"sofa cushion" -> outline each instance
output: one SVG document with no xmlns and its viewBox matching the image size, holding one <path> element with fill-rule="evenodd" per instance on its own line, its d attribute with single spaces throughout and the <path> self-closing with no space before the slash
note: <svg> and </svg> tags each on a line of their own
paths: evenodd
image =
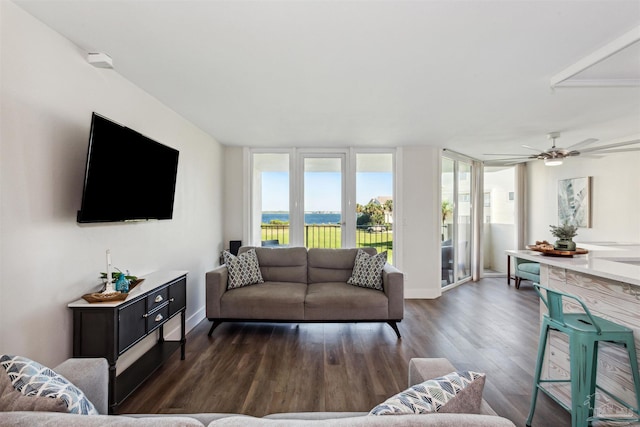
<svg viewBox="0 0 640 427">
<path fill-rule="evenodd" d="M 350 285 L 345 282 L 329 282 L 327 283 L 313 283 L 308 285 L 305 303 L 305 320 L 379 320 L 388 318 L 388 298 L 384 293 L 376 290 L 363 288 Z"/>
<path fill-rule="evenodd" d="M 5 377 L 5 386 L 7 376 L 13 389 L 21 394 L 23 398 L 12 393 L 9 387 L 4 387 L 5 392 L 0 400 L 7 410 L 29 410 L 43 411 L 52 410 L 57 411 L 61 409 L 66 412 L 76 414 L 93 415 L 98 413 L 94 406 L 85 396 L 83 392 L 78 389 L 66 379 L 52 370 L 36 362 L 22 356 L 0 355 L 1 375 Z M 57 403 L 53 404 L 40 399 L 33 404 L 29 400 L 37 397 L 42 397 L 50 400 L 63 402 L 63 406 Z"/>
<path fill-rule="evenodd" d="M 482 395 L 485 379 L 485 374 L 468 371 L 463 372 L 453 372 L 447 375 L 415 385 L 392 397 L 371 410 L 370 415 L 420 414 L 424 414 L 434 412 L 479 413 L 482 400 Z"/>
<path fill-rule="evenodd" d="M 134 418 L 126 416 L 101 415 L 79 416 L 74 414 L 62 413 L 34 412 L 11 412 L 9 413 L 0 413 L 0 425 L 5 426 L 30 427 L 32 426 L 45 427 L 97 427 L 95 426 L 107 427 L 203 427 L 204 425 L 196 419 L 192 418 L 187 415 L 176 415 L 169 417 L 164 417 L 160 418 L 156 417 Z"/>
<path fill-rule="evenodd" d="M 314 426 L 349 427 L 450 427 L 516 427 L 509 419 L 493 416 L 470 414 L 454 414 L 440 413 L 428 415 L 407 415 L 392 417 L 381 417 L 365 416 L 341 418 L 331 418 L 329 412 L 327 417 L 311 419 L 277 419 L 246 417 L 229 417 L 213 421 L 209 427 L 302 427 Z"/>
<path fill-rule="evenodd" d="M 223 251 L 223 258 L 228 270 L 228 280 L 227 289 L 233 289 L 255 284 L 264 283 L 264 281 L 259 267 L 258 260 L 254 248 L 244 253 L 237 256 L 237 257 L 227 251 Z"/>
<path fill-rule="evenodd" d="M 307 287 L 306 283 L 276 282 L 266 282 L 258 286 L 249 286 L 229 290 L 224 293 L 220 301 L 222 318 L 266 320 L 304 320 L 304 303 Z"/>
<path fill-rule="evenodd" d="M 522 272 L 531 273 L 529 274 L 539 275 L 540 273 L 540 264 L 538 263 L 525 263 L 527 262 L 518 264 L 517 269 Z"/>
<path fill-rule="evenodd" d="M 238 253 L 244 253 L 252 248 L 255 249 L 263 279 L 267 282 L 284 282 L 307 283 L 307 249 L 303 247 L 241 247 Z"/>
<path fill-rule="evenodd" d="M 359 249 L 352 248 L 348 249 L 336 249 L 310 248 L 308 251 L 308 283 L 339 282 L 346 282 L 352 275 L 356 256 Z M 376 254 L 376 248 L 360 248 L 368 254 L 372 255 Z"/>
<path fill-rule="evenodd" d="M 382 272 L 387 260 L 387 251 L 375 255 L 371 255 L 359 249 L 356 256 L 351 277 L 346 281 L 349 284 L 383 291 L 382 282 Z"/>
</svg>

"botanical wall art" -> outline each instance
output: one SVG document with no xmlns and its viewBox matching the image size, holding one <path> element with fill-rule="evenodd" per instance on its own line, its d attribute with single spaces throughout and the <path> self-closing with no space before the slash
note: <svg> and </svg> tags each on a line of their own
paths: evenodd
<svg viewBox="0 0 640 427">
<path fill-rule="evenodd" d="M 591 228 L 591 177 L 578 178 L 559 180 L 558 185 L 558 224 L 570 224 L 585 228 Z"/>
</svg>

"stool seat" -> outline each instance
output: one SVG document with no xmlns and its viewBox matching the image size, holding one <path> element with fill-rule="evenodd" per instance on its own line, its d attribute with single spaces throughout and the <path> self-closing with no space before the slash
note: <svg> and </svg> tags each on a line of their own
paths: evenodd
<svg viewBox="0 0 640 427">
<path fill-rule="evenodd" d="M 548 314 L 543 315 L 534 380 L 531 405 L 526 425 L 530 427 L 535 409 L 538 391 L 543 391 L 571 413 L 573 427 L 587 427 L 592 421 L 605 418 L 594 417 L 595 393 L 597 388 L 634 413 L 634 418 L 606 418 L 606 420 L 627 421 L 640 421 L 640 379 L 634 338 L 632 329 L 592 314 L 581 299 L 576 296 L 547 288 L 534 283 L 534 287 L 539 296 L 548 309 Z M 596 384 L 597 372 L 598 344 L 601 341 L 621 345 L 627 350 L 634 383 L 635 401 L 633 405 L 614 395 Z M 540 379 L 548 334 L 551 329 L 566 334 L 569 339 L 570 379 Z M 571 407 L 566 406 L 549 391 L 540 385 L 544 383 L 562 383 L 571 383 Z M 585 313 L 563 313 L 563 297 L 575 300 L 583 309 Z M 542 294 L 541 289 L 545 291 L 545 295 Z"/>
<path fill-rule="evenodd" d="M 631 329 L 627 327 L 597 316 L 592 316 L 591 318 L 587 315 L 583 313 L 564 313 L 564 320 L 566 327 L 572 329 L 575 333 L 604 334 L 627 333 L 634 333 Z M 596 320 L 600 330 L 600 333 L 594 324 L 590 323 L 592 318 Z M 555 326 L 553 322 L 551 326 Z M 603 341 L 601 338 L 599 341 Z"/>
</svg>

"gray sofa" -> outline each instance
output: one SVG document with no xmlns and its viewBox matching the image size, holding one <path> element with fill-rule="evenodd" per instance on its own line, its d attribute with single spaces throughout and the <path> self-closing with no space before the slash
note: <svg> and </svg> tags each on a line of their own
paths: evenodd
<svg viewBox="0 0 640 427">
<path fill-rule="evenodd" d="M 213 323 L 208 335 L 221 323 L 227 321 L 294 322 L 387 322 L 400 338 L 397 322 L 402 321 L 404 309 L 403 274 L 393 266 L 386 264 L 382 273 L 383 292 L 347 284 L 353 270 L 357 249 L 327 249 L 296 247 L 240 247 L 239 254 L 255 249 L 263 278 L 266 283 L 227 290 L 228 272 L 226 264 L 206 273 L 206 316 Z M 371 255 L 377 254 L 375 248 L 361 248 Z"/>
<path fill-rule="evenodd" d="M 318 412 L 272 414 L 262 418 L 232 414 L 215 413 L 201 414 L 167 415 L 159 414 L 95 415 L 89 416 L 47 412 L 0 412 L 0 426 L 55 426 L 74 427 L 119 426 L 164 427 L 165 426 L 228 427 L 333 426 L 361 426 L 374 427 L 378 426 L 409 427 L 417 426 L 436 427 L 515 427 L 513 423 L 507 419 L 497 416 L 490 406 L 483 400 L 480 414 L 463 414 L 439 413 L 424 415 L 402 415 L 368 416 L 366 412 L 344 413 Z M 108 376 L 108 365 L 105 359 L 70 359 L 53 369 L 68 379 L 84 392 L 87 397 L 101 414 L 105 414 L 107 410 Z M 445 359 L 412 359 L 409 364 L 409 386 L 453 372 L 455 368 Z"/>
</svg>

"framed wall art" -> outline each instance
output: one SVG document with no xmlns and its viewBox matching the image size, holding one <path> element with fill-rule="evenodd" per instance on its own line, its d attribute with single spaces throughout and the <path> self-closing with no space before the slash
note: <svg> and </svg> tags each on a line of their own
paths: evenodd
<svg viewBox="0 0 640 427">
<path fill-rule="evenodd" d="M 558 181 L 558 221 L 559 225 L 566 223 L 574 225 L 583 228 L 589 228 L 592 226 L 591 221 L 591 177 L 584 177 L 560 180 Z"/>
</svg>

